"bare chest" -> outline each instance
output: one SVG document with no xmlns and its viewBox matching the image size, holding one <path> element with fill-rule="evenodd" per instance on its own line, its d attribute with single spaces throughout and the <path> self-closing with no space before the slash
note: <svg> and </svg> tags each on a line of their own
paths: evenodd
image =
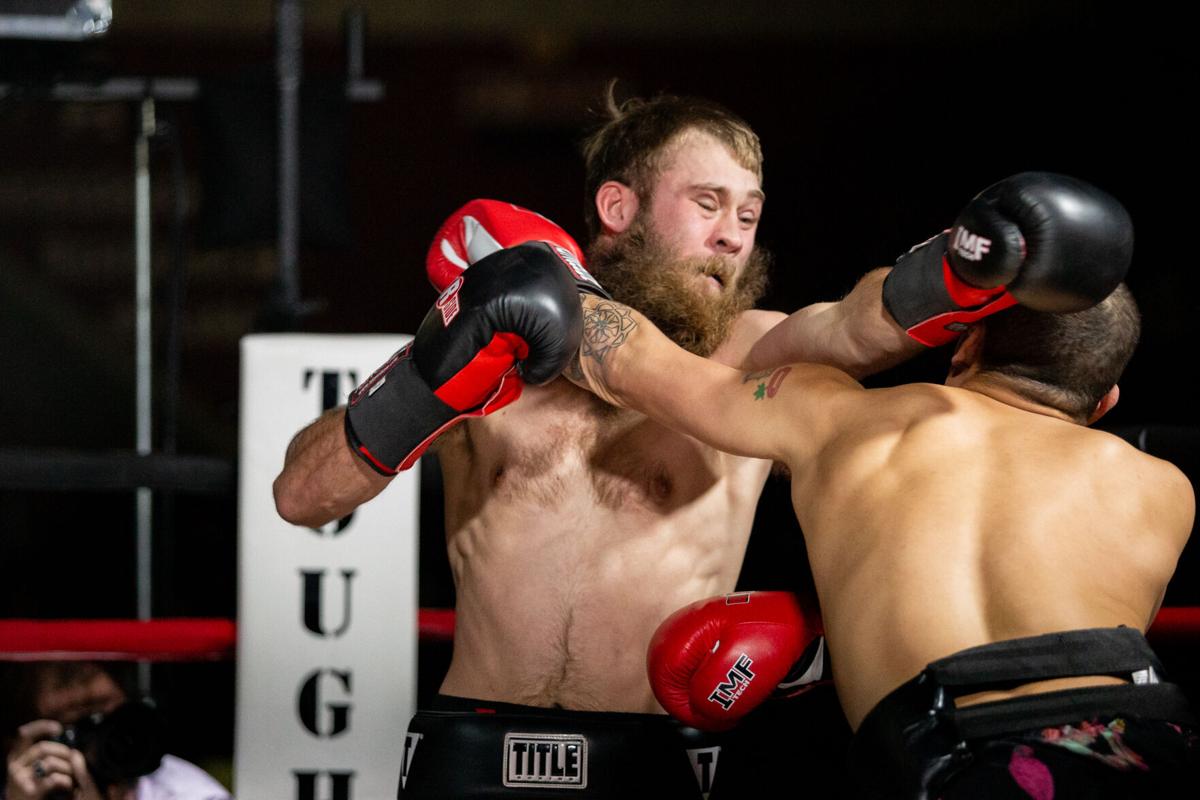
<svg viewBox="0 0 1200 800">
<path fill-rule="evenodd" d="M 470 423 L 440 454 L 445 465 L 447 493 L 467 514 L 476 514 L 490 504 L 498 508 L 533 505 L 549 513 L 559 510 L 575 513 L 583 508 L 620 513 L 666 515 L 695 504 L 738 469 L 740 460 L 719 452 L 657 424 L 636 413 L 612 408 L 562 381 L 549 387 L 528 389 L 521 401 L 494 415 Z"/>
<path fill-rule="evenodd" d="M 568 385 L 535 390 L 512 406 L 473 425 L 440 450 L 445 478 L 448 549 L 456 580 L 459 616 L 454 663 L 444 692 L 574 707 L 649 710 L 655 707 L 645 680 L 644 647 L 659 620 L 692 600 L 733 589 L 760 490 L 770 465 L 720 453 L 632 413 L 613 410 Z"/>
</svg>

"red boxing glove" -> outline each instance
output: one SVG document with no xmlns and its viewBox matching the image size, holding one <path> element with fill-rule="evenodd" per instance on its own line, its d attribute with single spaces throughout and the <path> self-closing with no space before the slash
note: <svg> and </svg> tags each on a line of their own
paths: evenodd
<svg viewBox="0 0 1200 800">
<path fill-rule="evenodd" d="M 729 729 L 750 711 L 773 696 L 798 694 L 798 687 L 823 679 L 826 664 L 824 643 L 820 621 L 808 619 L 792 592 L 743 592 L 698 601 L 675 612 L 661 624 L 650 641 L 648 656 L 648 674 L 655 697 L 672 716 L 695 728 L 712 731 Z"/>
<path fill-rule="evenodd" d="M 585 268 L 582 250 L 570 235 L 560 227 L 541 215 L 510 203 L 487 199 L 474 199 L 448 217 L 435 236 L 426 257 L 427 276 L 435 288 L 441 292 L 471 265 L 497 251 L 532 241 L 544 241 L 552 247 L 572 274 L 580 291 L 611 298 Z"/>
<path fill-rule="evenodd" d="M 375 471 L 389 476 L 412 466 L 438 436 L 465 419 L 490 414 L 519 398 L 524 383 L 541 384 L 552 380 L 566 367 L 578 349 L 582 330 L 582 309 L 573 283 L 553 249 L 543 242 L 532 242 L 490 255 L 449 287 L 428 313 L 410 345 L 404 347 L 351 394 L 345 416 L 345 433 L 351 449 Z"/>
</svg>

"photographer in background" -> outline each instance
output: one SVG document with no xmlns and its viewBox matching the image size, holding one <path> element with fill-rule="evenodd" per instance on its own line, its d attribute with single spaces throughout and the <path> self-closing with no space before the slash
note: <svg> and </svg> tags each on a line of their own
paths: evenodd
<svg viewBox="0 0 1200 800">
<path fill-rule="evenodd" d="M 200 768 L 180 758 L 163 753 L 164 731 L 161 719 L 148 705 L 131 701 L 113 669 L 95 662 L 41 662 L 9 666 L 0 682 L 7 755 L 3 800 L 231 800 L 228 791 Z"/>
</svg>

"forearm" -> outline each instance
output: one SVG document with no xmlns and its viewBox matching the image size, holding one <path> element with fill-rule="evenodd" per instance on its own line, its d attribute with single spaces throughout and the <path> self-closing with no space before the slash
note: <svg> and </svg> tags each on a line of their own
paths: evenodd
<svg viewBox="0 0 1200 800">
<path fill-rule="evenodd" d="M 795 312 L 769 331 L 752 347 L 747 364 L 748 369 L 760 369 L 798 362 L 818 363 L 836 367 L 857 378 L 872 374 L 904 361 L 922 351 L 924 347 L 909 337 L 885 310 L 882 300 L 882 284 L 890 269 L 884 268 L 867 273 L 842 301 L 812 304 Z"/>
<path fill-rule="evenodd" d="M 778 438 L 773 436 L 769 409 L 754 402 L 758 385 L 771 381 L 771 376 L 744 373 L 729 366 L 688 353 L 663 334 L 641 314 L 623 304 L 592 297 L 584 298 L 584 330 L 579 357 L 564 374 L 573 382 L 611 404 L 634 409 L 665 426 L 694 437 L 718 449 L 737 455 L 771 459 L 778 457 Z M 782 368 L 778 380 L 791 370 Z"/>
<path fill-rule="evenodd" d="M 391 478 L 378 474 L 352 452 L 345 437 L 344 426 L 345 407 L 329 410 L 295 436 L 288 448 L 283 469 L 272 486 L 277 510 L 282 518 L 294 524 L 315 527 L 346 515 L 358 506 L 379 494 L 390 482 Z"/>
<path fill-rule="evenodd" d="M 647 331 L 644 318 L 630 307 L 615 301 L 606 301 L 580 294 L 580 299 L 583 309 L 583 334 L 579 350 L 563 376 L 581 388 L 588 390 L 609 404 L 628 408 L 629 401 L 622 389 L 630 377 L 626 368 L 627 362 L 637 363 L 636 350 L 644 347 L 644 339 L 647 335 L 653 338 L 656 330 Z M 636 390 L 637 381 L 635 373 L 632 378 Z"/>
</svg>

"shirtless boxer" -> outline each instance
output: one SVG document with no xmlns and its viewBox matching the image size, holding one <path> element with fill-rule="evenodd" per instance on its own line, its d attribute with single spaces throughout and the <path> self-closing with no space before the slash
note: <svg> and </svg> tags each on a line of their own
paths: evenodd
<svg viewBox="0 0 1200 800">
<path fill-rule="evenodd" d="M 749 374 L 679 351 L 635 311 L 595 298 L 586 299 L 583 356 L 570 374 L 607 399 L 738 456 L 778 459 L 791 468 L 794 509 L 803 531 L 832 655 L 835 687 L 855 734 L 851 768 L 864 795 L 890 797 L 1140 797 L 1195 796 L 1197 747 L 1192 714 L 1141 635 L 1154 617 L 1192 527 L 1193 489 L 1178 469 L 1088 426 L 1116 403 L 1116 382 L 1136 343 L 1139 315 L 1123 285 L 1095 307 L 1062 315 L 1015 308 L 974 324 L 957 345 L 947 383 L 867 390 L 842 371 L 802 362 Z M 1061 176 L 1027 173 L 996 184 L 973 202 L 953 229 L 902 257 L 886 280 L 883 302 L 902 327 L 927 340 L 944 338 L 962 292 L 982 292 L 1007 305 L 1009 293 L 1036 307 L 1063 310 L 1095 303 L 1120 280 L 1132 249 L 1132 228 L 1119 204 L 1093 187 Z M 722 625 L 720 618 L 742 612 L 711 601 L 672 617 L 664 637 L 676 645 L 677 713 L 685 719 L 719 714 L 713 674 L 733 677 L 739 663 L 758 675 L 779 674 L 769 636 L 749 636 L 756 626 Z M 806 322 L 803 314 L 779 327 L 761 347 L 784 361 Z"/>
<path fill-rule="evenodd" d="M 502 796 L 499 769 L 503 732 L 475 759 L 463 759 L 462 745 L 431 725 L 501 724 L 517 714 L 516 732 L 545 729 L 545 716 L 565 721 L 567 733 L 606 727 L 622 744 L 592 746 L 592 759 L 637 758 L 653 764 L 659 751 L 644 730 L 661 731 L 667 721 L 647 682 L 643 653 L 655 626 L 680 605 L 735 588 L 758 498 L 772 462 L 726 455 L 631 411 L 616 410 L 562 379 L 544 386 L 527 386 L 520 401 L 451 429 L 435 443 L 444 475 L 448 553 L 457 592 L 453 658 L 434 709 L 443 716 L 419 715 L 410 728 L 407 793 L 484 796 L 489 786 Z M 661 98 L 612 108 L 612 118 L 586 143 L 590 269 L 617 298 L 646 312 L 692 351 L 723 365 L 740 365 L 751 345 L 784 315 L 749 309 L 762 290 L 765 259 L 754 246 L 763 200 L 759 140 L 744 122 L 707 102 Z M 279 513 L 292 523 L 315 526 L 340 517 L 383 490 L 391 479 L 347 447 L 344 407 L 330 411 L 296 436 L 274 488 Z M 487 237 L 509 246 L 525 239 L 548 239 L 574 256 L 575 243 L 547 222 L 505 204 L 474 202 L 448 220 L 431 251 L 430 275 L 439 289 L 453 283 L 454 268 L 477 258 L 472 248 Z M 620 761 L 592 762 L 587 785 L 599 796 L 619 786 L 662 787 L 669 797 L 699 796 L 692 767 L 676 745 L 669 766 L 655 767 L 663 784 L 648 784 L 642 771 Z M 865 321 L 855 327 L 866 340 L 873 329 L 883 336 L 839 357 L 841 341 L 830 337 L 830 359 L 861 371 L 881 367 L 896 355 L 920 349 L 888 327 Z M 480 762 L 478 779 L 461 765 Z M 506 713 L 476 716 L 479 706 Z M 435 779 L 457 781 L 439 790 Z"/>
</svg>

